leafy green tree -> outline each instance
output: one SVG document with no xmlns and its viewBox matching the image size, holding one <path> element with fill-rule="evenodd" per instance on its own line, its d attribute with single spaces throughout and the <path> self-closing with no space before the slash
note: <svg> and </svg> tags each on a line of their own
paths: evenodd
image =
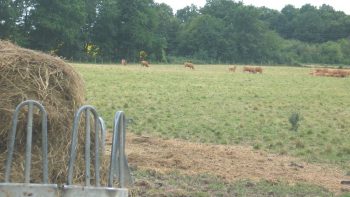
<svg viewBox="0 0 350 197">
<path fill-rule="evenodd" d="M 172 8 L 165 4 L 158 4 L 160 5 L 156 5 L 155 9 L 157 10 L 157 18 L 158 24 L 157 29 L 155 34 L 156 38 L 155 40 L 156 44 L 154 46 L 156 47 L 153 47 L 156 54 L 156 60 L 158 61 L 167 62 L 167 54 L 171 54 L 174 55 L 179 44 L 179 39 L 178 39 L 180 32 L 180 28 L 181 24 L 180 20 L 176 17 L 174 16 Z"/>
<path fill-rule="evenodd" d="M 294 27 L 295 29 L 292 36 L 302 41 L 309 42 L 321 42 L 323 41 L 322 32 L 324 31 L 323 26 L 323 22 L 318 11 L 317 11 L 316 7 L 315 7 L 308 4 L 301 7 L 299 15 L 294 19 Z"/>
<path fill-rule="evenodd" d="M 109 58 L 116 61 L 123 58 L 127 58 L 124 54 L 120 54 L 120 40 L 121 40 L 120 36 L 121 16 L 121 12 L 118 6 L 118 0 L 104 0 L 99 3 L 98 12 L 96 17 L 96 21 L 93 27 L 92 42 L 97 45 L 100 50 L 99 56 L 106 58 Z"/>
<path fill-rule="evenodd" d="M 179 46 L 183 56 L 187 54 L 195 56 L 198 59 L 208 60 L 213 59 L 218 59 L 223 49 L 222 44 L 223 46 L 223 38 L 221 33 L 224 27 L 223 21 L 212 16 L 208 15 L 200 15 L 191 21 L 183 35 L 182 34 L 183 41 Z"/>
<path fill-rule="evenodd" d="M 101 3 L 104 1 L 102 0 L 85 0 L 85 13 L 86 17 L 85 24 L 83 27 L 83 33 L 82 37 L 84 41 L 85 40 L 86 43 L 91 43 L 93 38 L 93 29 L 96 24 L 97 20 L 97 15 L 101 10 L 100 11 Z"/>
<path fill-rule="evenodd" d="M 280 17 L 279 21 L 273 24 L 274 28 L 275 29 L 280 33 L 282 37 L 287 38 L 292 38 L 294 33 L 294 18 L 298 15 L 299 11 L 298 9 L 291 5 L 286 5 L 281 11 L 282 15 Z"/>
<path fill-rule="evenodd" d="M 233 34 L 233 38 L 235 41 L 236 54 L 235 55 L 235 60 L 239 62 L 246 62 L 244 63 L 256 62 L 260 63 L 267 62 L 268 60 L 273 58 L 275 52 L 277 52 L 279 48 L 280 39 L 278 35 L 268 29 L 267 25 L 260 20 L 259 19 L 259 12 L 252 7 L 243 6 L 239 6 L 230 15 L 230 26 L 227 26 Z"/>
<path fill-rule="evenodd" d="M 16 22 L 18 15 L 18 10 L 16 10 L 15 3 L 14 1 L 10 0 L 1 0 L 0 7 L 0 38 L 3 39 L 7 39 L 16 40 L 15 34 L 16 35 L 17 33 Z"/>
<path fill-rule="evenodd" d="M 322 35 L 324 39 L 322 40 L 325 41 L 333 41 L 349 37 L 350 33 L 350 16 L 347 16 L 345 13 L 337 11 L 334 10 L 333 7 L 326 5 L 322 5 L 319 9 L 320 14 L 323 21 L 324 30 Z"/>
<path fill-rule="evenodd" d="M 34 27 L 31 33 L 31 47 L 41 50 L 50 52 L 65 57 L 72 57 L 76 53 L 83 50 L 84 44 L 81 40 L 82 29 L 85 24 L 86 15 L 85 10 L 85 0 L 79 0 L 73 1 L 65 0 L 36 0 L 34 9 L 31 18 L 33 27 Z"/>
<path fill-rule="evenodd" d="M 167 21 L 162 22 L 161 17 L 165 17 L 166 20 L 169 11 L 166 7 L 154 4 L 152 0 L 104 0 L 101 4 L 94 27 L 94 41 L 101 51 L 101 56 L 113 59 L 119 59 L 124 58 L 130 61 L 138 61 L 138 51 L 143 50 L 150 51 L 150 56 L 159 61 L 161 61 L 165 50 L 167 46 L 167 33 L 164 26 Z"/>
<path fill-rule="evenodd" d="M 151 0 L 79 0 L 72 2 L 65 0 L 0 0 L 0 38 L 9 39 L 25 47 L 46 51 L 68 58 L 92 57 L 118 61 L 123 58 L 129 61 L 139 61 L 139 52 L 143 50 L 148 52 L 148 61 L 168 62 L 167 55 L 178 56 L 200 60 L 206 63 L 280 63 L 297 65 L 301 63 L 350 63 L 349 39 L 350 33 L 350 17 L 341 11 L 335 11 L 330 5 L 323 5 L 318 8 L 309 4 L 304 5 L 300 9 L 287 4 L 280 12 L 272 9 L 247 6 L 240 2 L 229 0 L 207 0 L 204 7 L 200 9 L 193 5 L 178 10 L 175 15 L 170 7 L 164 3 L 158 4 Z"/>
<path fill-rule="evenodd" d="M 120 44 L 121 48 L 120 53 L 127 57 L 137 57 L 137 51 L 144 49 L 150 51 L 152 47 L 152 42 L 155 30 L 157 26 L 156 20 L 156 13 L 154 8 L 154 4 L 152 0 L 119 0 L 119 6 L 121 13 L 120 23 L 121 22 L 119 29 L 120 29 Z"/>
<path fill-rule="evenodd" d="M 233 1 L 229 0 L 207 0 L 207 2 L 204 7 L 200 10 L 201 13 L 206 14 L 213 16 L 217 18 L 224 19 L 228 17 L 231 13 L 234 10 L 238 7 L 243 6 L 242 2 L 239 2 L 237 3 Z"/>
<path fill-rule="evenodd" d="M 187 6 L 177 11 L 175 17 L 182 23 L 187 23 L 192 19 L 199 15 L 199 8 L 192 4 L 189 6 Z"/>
<path fill-rule="evenodd" d="M 307 4 L 298 9 L 291 5 L 288 5 L 283 8 L 280 14 L 272 11 L 267 12 L 266 9 L 260 9 L 261 15 L 261 19 L 268 23 L 271 29 L 277 31 L 283 38 L 290 39 L 296 39 L 300 40 L 304 42 L 319 43 L 330 41 L 334 41 L 340 39 L 348 37 L 350 34 L 350 16 L 345 15 L 343 12 L 335 11 L 331 6 L 323 4 L 319 9 L 309 4 Z"/>
<path fill-rule="evenodd" d="M 35 9 L 36 1 L 37 0 L 16 0 L 14 1 L 13 1 L 17 9 L 17 13 L 18 13 L 16 21 L 18 31 L 18 35 L 16 41 L 18 43 L 26 47 L 33 48 L 30 44 L 31 37 L 30 33 L 32 32 L 34 28 L 32 15 Z"/>
<path fill-rule="evenodd" d="M 343 58 L 343 54 L 340 45 L 334 42 L 327 42 L 321 45 L 321 47 L 320 56 L 321 54 L 321 59 L 320 59 L 322 63 L 332 64 L 336 64 L 340 63 Z"/>
</svg>

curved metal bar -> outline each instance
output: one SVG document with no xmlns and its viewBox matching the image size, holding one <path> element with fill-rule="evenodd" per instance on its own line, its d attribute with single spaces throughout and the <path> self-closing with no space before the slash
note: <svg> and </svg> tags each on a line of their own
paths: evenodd
<svg viewBox="0 0 350 197">
<path fill-rule="evenodd" d="M 99 160 L 99 133 L 98 131 L 100 127 L 99 125 L 100 123 L 99 116 L 95 108 L 89 105 L 85 105 L 78 109 L 75 115 L 74 119 L 72 135 L 72 141 L 70 149 L 70 157 L 68 167 L 68 173 L 67 186 L 72 184 L 73 177 L 74 165 L 76 157 L 76 151 L 78 140 L 78 135 L 79 121 L 83 112 L 85 112 L 86 116 L 85 123 L 86 127 L 85 128 L 86 134 L 85 141 L 86 139 L 85 146 L 85 168 L 86 174 L 85 181 L 85 185 L 88 186 L 90 185 L 90 111 L 94 117 L 95 129 L 95 170 L 96 186 L 100 186 L 100 178 L 99 171 L 100 167 Z"/>
<path fill-rule="evenodd" d="M 27 130 L 26 144 L 25 163 L 25 183 L 30 183 L 30 176 L 31 162 L 32 144 L 32 139 L 33 121 L 33 103 L 29 103 L 28 106 L 28 111 Z"/>
<path fill-rule="evenodd" d="M 105 148 L 106 132 L 106 128 L 104 120 L 103 121 L 102 117 L 99 117 L 100 124 L 101 128 L 101 141 L 102 145 L 101 143 L 102 152 L 104 153 L 105 152 Z"/>
<path fill-rule="evenodd" d="M 109 172 L 108 187 L 113 187 L 113 175 L 116 159 L 116 154 L 118 147 L 117 148 L 119 129 L 120 131 L 120 123 L 121 117 L 123 114 L 119 111 L 115 113 L 115 115 L 113 127 L 113 134 L 111 151 L 110 168 Z"/>
<path fill-rule="evenodd" d="M 28 105 L 28 115 L 27 130 L 25 162 L 25 183 L 30 183 L 31 158 L 32 133 L 33 119 L 33 107 L 35 106 L 39 109 L 41 113 L 42 131 L 42 153 L 43 161 L 42 159 L 43 165 L 43 183 L 48 183 L 48 158 L 47 153 L 48 147 L 47 143 L 48 139 L 47 134 L 47 113 L 45 109 L 42 104 L 36 101 L 32 100 L 28 100 L 21 103 L 17 106 L 13 115 L 12 122 L 12 128 L 11 132 L 9 136 L 8 151 L 5 169 L 5 181 L 7 184 L 10 180 L 11 171 L 11 167 L 13 156 L 15 139 L 17 127 L 19 113 L 22 108 Z"/>
<path fill-rule="evenodd" d="M 126 160 L 125 151 L 125 144 L 126 126 L 126 118 L 124 114 L 121 121 L 122 121 L 121 132 L 119 135 L 119 172 L 119 181 L 118 179 L 121 188 L 124 188 L 125 186 L 125 173 L 122 171 L 124 170 L 126 166 L 123 165 L 127 165 L 125 161 Z"/>
<path fill-rule="evenodd" d="M 113 183 L 114 175 L 115 170 L 118 170 L 119 178 L 118 183 L 119 181 L 119 187 L 121 188 L 125 187 L 125 180 L 124 173 L 125 165 L 124 167 L 125 161 L 125 128 L 126 120 L 124 112 L 120 111 L 117 111 L 115 115 L 113 133 L 113 139 L 111 151 L 110 170 L 109 172 L 108 187 L 113 187 Z M 117 164 L 118 161 L 119 163 L 118 169 L 115 169 Z"/>
<path fill-rule="evenodd" d="M 100 123 L 99 118 L 101 117 L 96 116 L 95 119 L 95 167 L 94 165 L 95 169 L 95 185 L 99 187 L 100 185 L 100 175 L 99 171 L 100 169 L 99 152 L 99 129 L 103 130 L 102 129 L 102 127 L 100 127 Z"/>
<path fill-rule="evenodd" d="M 90 177 L 91 179 L 90 170 L 90 159 L 91 161 L 90 154 L 91 141 L 90 136 L 90 113 L 88 109 L 86 109 L 85 112 L 85 148 L 85 184 L 86 186 L 90 186 Z"/>
</svg>

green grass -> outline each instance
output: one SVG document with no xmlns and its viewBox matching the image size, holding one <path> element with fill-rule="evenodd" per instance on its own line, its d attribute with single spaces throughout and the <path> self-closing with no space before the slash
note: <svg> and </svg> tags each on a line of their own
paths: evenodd
<svg viewBox="0 0 350 197">
<path fill-rule="evenodd" d="M 192 176 L 184 175 L 174 172 L 167 174 L 161 174 L 154 171 L 137 171 L 134 175 L 136 180 L 134 189 L 131 189 L 134 196 L 179 196 L 183 197 L 188 196 L 205 197 L 216 196 L 229 197 L 227 196 L 247 197 L 245 196 L 254 197 L 288 196 L 299 197 L 310 196 L 327 197 L 333 196 L 335 195 L 325 189 L 320 187 L 302 183 L 291 185 L 281 182 L 277 182 L 265 181 L 255 182 L 248 180 L 243 180 L 230 183 L 218 177 L 209 175 L 196 175 Z"/>
<path fill-rule="evenodd" d="M 350 78 L 313 77 L 309 75 L 310 69 L 306 68 L 284 67 L 264 67 L 264 74 L 252 74 L 242 73 L 240 66 L 235 74 L 227 72 L 227 66 L 219 65 L 199 66 L 193 71 L 186 69 L 181 65 L 151 65 L 151 68 L 142 68 L 138 65 L 119 66 L 115 65 L 74 65 L 83 76 L 86 82 L 88 103 L 96 106 L 111 129 L 114 112 L 122 109 L 133 122 L 129 128 L 133 133 L 160 136 L 167 138 L 180 138 L 197 142 L 221 144 L 246 144 L 258 149 L 301 157 L 308 161 L 334 163 L 350 170 Z M 298 113 L 301 118 L 297 131 L 292 131 L 289 119 L 292 113 Z"/>
</svg>

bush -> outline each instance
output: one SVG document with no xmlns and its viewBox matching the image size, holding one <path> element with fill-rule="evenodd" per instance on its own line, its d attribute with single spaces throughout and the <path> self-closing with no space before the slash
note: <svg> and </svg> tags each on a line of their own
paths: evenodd
<svg viewBox="0 0 350 197">
<path fill-rule="evenodd" d="M 300 123 L 299 123 L 301 119 L 301 117 L 299 113 L 300 112 L 294 112 L 290 115 L 289 120 L 289 121 L 291 125 L 291 130 L 296 131 L 297 131 Z"/>
<path fill-rule="evenodd" d="M 146 52 L 142 50 L 142 51 L 139 52 L 140 59 L 141 61 L 146 60 L 147 56 L 148 56 Z"/>
</svg>

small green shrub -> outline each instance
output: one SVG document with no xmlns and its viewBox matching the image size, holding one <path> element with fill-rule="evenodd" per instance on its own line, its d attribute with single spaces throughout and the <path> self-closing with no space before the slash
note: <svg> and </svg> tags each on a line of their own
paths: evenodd
<svg viewBox="0 0 350 197">
<path fill-rule="evenodd" d="M 139 52 L 140 57 L 140 61 L 141 59 L 143 61 L 144 59 L 145 61 L 148 55 L 145 51 L 144 52 L 143 50 Z"/>
<path fill-rule="evenodd" d="M 289 121 L 291 125 L 291 130 L 296 131 L 298 130 L 300 123 L 299 123 L 301 119 L 301 117 L 299 113 L 300 112 L 294 112 L 290 115 L 289 120 Z"/>
</svg>

